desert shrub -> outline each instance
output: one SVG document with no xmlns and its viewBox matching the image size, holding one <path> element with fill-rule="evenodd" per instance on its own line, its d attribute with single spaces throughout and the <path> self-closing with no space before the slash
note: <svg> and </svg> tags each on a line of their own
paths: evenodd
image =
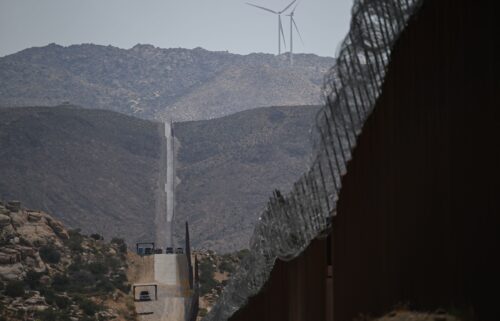
<svg viewBox="0 0 500 321">
<path fill-rule="evenodd" d="M 54 296 L 54 302 L 57 306 L 60 309 L 64 309 L 68 308 L 71 304 L 71 300 L 67 297 L 63 296 Z"/>
<path fill-rule="evenodd" d="M 75 263 L 70 264 L 67 269 L 68 272 L 72 273 L 80 270 L 82 265 L 80 264 L 82 263 L 78 263 L 74 262 Z"/>
<path fill-rule="evenodd" d="M 8 281 L 6 285 L 4 291 L 5 295 L 12 297 L 20 297 L 24 295 L 25 294 L 24 283 L 24 282 L 16 280 L 12 281 Z"/>
<path fill-rule="evenodd" d="M 202 261 L 199 265 L 200 277 L 200 289 L 201 295 L 203 295 L 209 292 L 215 287 L 219 284 L 218 283 L 213 277 L 215 270 L 211 262 L 207 260 L 204 260 L 206 261 Z"/>
<path fill-rule="evenodd" d="M 79 306 L 83 311 L 86 315 L 91 316 L 96 315 L 94 314 L 102 310 L 102 306 L 101 306 L 86 298 L 81 296 L 76 298 Z"/>
<path fill-rule="evenodd" d="M 243 249 L 241 250 L 237 252 L 236 251 L 236 255 L 241 262 L 246 256 L 247 256 L 251 253 L 250 252 L 248 249 Z"/>
<path fill-rule="evenodd" d="M 87 270 L 81 270 L 70 274 L 69 279 L 70 277 L 71 285 L 71 291 L 78 293 L 83 293 L 94 285 L 96 280 L 95 276 L 89 271 Z"/>
<path fill-rule="evenodd" d="M 47 304 L 51 305 L 55 304 L 55 298 L 56 296 L 54 290 L 52 290 L 52 288 L 45 287 L 40 289 L 40 294 L 44 297 Z"/>
<path fill-rule="evenodd" d="M 80 232 L 82 231 L 79 229 L 75 229 L 73 230 L 69 230 L 68 232 L 69 238 L 70 239 L 66 240 L 66 244 L 70 249 L 71 251 L 79 253 L 83 251 L 82 243 L 84 238 L 82 234 Z"/>
<path fill-rule="evenodd" d="M 63 311 L 60 311 L 56 309 L 51 308 L 45 309 L 47 310 L 37 312 L 36 315 L 36 320 L 45 321 L 69 321 L 71 320 L 68 314 Z"/>
<path fill-rule="evenodd" d="M 60 252 L 52 245 L 43 245 L 39 250 L 39 252 L 40 256 L 45 263 L 50 263 L 55 264 L 59 263 L 61 256 Z"/>
<path fill-rule="evenodd" d="M 121 254 L 126 254 L 127 250 L 127 246 L 124 240 L 120 238 L 115 238 L 117 237 L 113 238 L 112 237 L 111 243 L 114 244 L 118 245 L 118 250 L 119 250 Z"/>
<path fill-rule="evenodd" d="M 92 274 L 97 275 L 103 275 L 108 273 L 108 267 L 102 262 L 93 262 L 86 265 L 86 270 L 90 271 Z"/>
<path fill-rule="evenodd" d="M 41 284 L 40 283 L 40 278 L 46 273 L 40 272 L 36 272 L 32 270 L 29 270 L 26 275 L 26 276 L 24 280 L 27 285 L 32 289 L 35 290 L 39 288 Z"/>
<path fill-rule="evenodd" d="M 59 291 L 67 291 L 69 287 L 70 283 L 68 276 L 61 274 L 56 274 L 53 278 L 52 282 L 52 286 L 54 290 Z"/>
<path fill-rule="evenodd" d="M 108 293 L 114 290 L 115 288 L 114 284 L 107 278 L 103 278 L 99 280 L 96 285 L 96 289 L 105 293 Z"/>
<path fill-rule="evenodd" d="M 122 291 L 127 293 L 130 289 L 130 285 L 128 284 L 128 280 L 126 274 L 122 272 L 116 274 L 112 279 L 114 286 Z"/>
<path fill-rule="evenodd" d="M 122 265 L 121 261 L 117 258 L 115 257 L 109 256 L 105 258 L 104 263 L 110 270 L 114 271 L 118 270 L 121 266 Z"/>
<path fill-rule="evenodd" d="M 102 237 L 104 236 L 99 235 L 101 234 L 93 233 L 95 234 L 91 234 L 90 237 L 97 241 L 105 239 Z"/>
<path fill-rule="evenodd" d="M 43 311 L 37 312 L 37 319 L 43 321 L 52 321 L 57 320 L 57 315 L 54 309 L 50 308 Z"/>
<path fill-rule="evenodd" d="M 234 273 L 236 269 L 236 267 L 228 260 L 222 260 L 222 261 L 219 265 L 219 271 L 223 272 Z"/>
<path fill-rule="evenodd" d="M 203 308 L 199 308 L 198 316 L 202 317 L 206 316 L 208 312 L 207 309 Z"/>
</svg>

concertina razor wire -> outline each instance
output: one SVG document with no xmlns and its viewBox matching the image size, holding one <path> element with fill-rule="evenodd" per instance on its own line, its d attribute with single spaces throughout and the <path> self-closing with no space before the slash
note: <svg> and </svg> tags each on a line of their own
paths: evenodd
<svg viewBox="0 0 500 321">
<path fill-rule="evenodd" d="M 274 192 L 256 225 L 250 241 L 250 253 L 243 261 L 239 269 L 233 276 L 215 305 L 203 320 L 208 321 L 218 321 L 227 320 L 239 309 L 244 306 L 249 298 L 257 294 L 268 279 L 277 258 L 286 261 L 292 260 L 301 254 L 315 238 L 323 234 L 331 228 L 331 219 L 335 214 L 338 197 L 341 187 L 341 177 L 347 173 L 347 164 L 350 159 L 358 137 L 366 120 L 371 113 L 380 94 L 393 46 L 410 19 L 419 10 L 422 0 L 355 0 L 351 12 L 350 30 L 344 39 L 338 52 L 335 64 L 326 75 L 323 90 L 325 104 L 317 114 L 315 127 L 312 134 L 313 156 L 309 169 L 294 184 L 288 194 L 283 195 L 278 191 Z"/>
</svg>

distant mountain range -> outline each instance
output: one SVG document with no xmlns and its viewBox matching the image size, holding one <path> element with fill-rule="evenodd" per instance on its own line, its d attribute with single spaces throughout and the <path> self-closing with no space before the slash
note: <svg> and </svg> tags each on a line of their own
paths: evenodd
<svg viewBox="0 0 500 321">
<path fill-rule="evenodd" d="M 85 232 L 125 238 L 131 245 L 138 240 L 147 241 L 154 240 L 155 193 L 157 189 L 160 157 L 160 124 L 109 111 L 66 107 L 0 108 L 0 199 L 20 199 L 26 206 L 50 212 L 69 226 L 82 228 Z M 211 120 L 175 123 L 175 133 L 180 145 L 178 152 L 178 176 L 176 217 L 178 236 L 182 235 L 181 226 L 184 220 L 189 220 L 194 247 L 228 251 L 245 248 L 254 224 L 270 193 L 275 188 L 286 189 L 306 167 L 310 153 L 309 132 L 317 106 L 258 108 Z"/>
<path fill-rule="evenodd" d="M 294 66 L 290 67 L 286 55 L 277 56 L 269 54 L 238 55 L 225 52 L 213 52 L 202 49 L 162 49 L 147 45 L 138 45 L 128 50 L 113 47 L 88 44 L 65 47 L 52 44 L 44 47 L 32 48 L 0 58 L 0 106 L 51 106 L 67 102 L 85 107 L 112 110 L 146 119 L 163 120 L 173 118 L 178 121 L 209 119 L 261 106 L 315 105 L 321 103 L 321 89 L 324 74 L 334 63 L 334 59 L 310 54 L 298 54 L 294 56 Z"/>
</svg>

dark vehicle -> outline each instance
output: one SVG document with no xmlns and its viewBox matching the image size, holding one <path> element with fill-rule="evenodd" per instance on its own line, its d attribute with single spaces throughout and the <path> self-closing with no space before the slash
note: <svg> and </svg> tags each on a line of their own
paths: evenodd
<svg viewBox="0 0 500 321">
<path fill-rule="evenodd" d="M 173 254 L 174 252 L 174 251 L 173 247 L 167 247 L 165 253 L 168 254 Z"/>
<path fill-rule="evenodd" d="M 139 295 L 139 301 L 151 301 L 151 297 L 150 296 L 149 291 L 141 291 Z"/>
<path fill-rule="evenodd" d="M 151 248 L 145 248 L 144 250 L 144 254 L 147 255 L 151 255 L 153 253 L 153 249 Z"/>
<path fill-rule="evenodd" d="M 183 252 L 183 248 L 179 247 L 178 247 L 175 252 L 177 254 L 183 254 L 184 250 Z"/>
<path fill-rule="evenodd" d="M 154 254 L 162 254 L 163 252 L 161 248 L 157 248 L 159 249 L 155 249 Z"/>
</svg>

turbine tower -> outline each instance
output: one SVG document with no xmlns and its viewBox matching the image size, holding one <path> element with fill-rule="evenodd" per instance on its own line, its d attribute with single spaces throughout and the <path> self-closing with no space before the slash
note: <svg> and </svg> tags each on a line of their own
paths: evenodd
<svg viewBox="0 0 500 321">
<path fill-rule="evenodd" d="M 290 64 L 293 65 L 293 27 L 296 30 L 303 45 L 303 40 L 297 25 L 294 18 L 294 14 L 296 9 L 299 4 L 300 3 L 297 3 L 290 13 L 286 16 L 289 16 L 290 18 Z"/>
<path fill-rule="evenodd" d="M 282 38 L 286 49 L 285 35 L 284 37 L 284 34 L 281 19 L 281 14 L 283 13 L 291 7 L 297 0 L 293 0 L 291 3 L 286 6 L 283 10 L 279 11 L 275 11 L 264 7 L 249 3 L 245 3 L 247 4 L 254 7 L 264 10 L 277 15 L 278 17 L 278 55 L 282 54 L 281 53 L 281 40 Z"/>
</svg>

